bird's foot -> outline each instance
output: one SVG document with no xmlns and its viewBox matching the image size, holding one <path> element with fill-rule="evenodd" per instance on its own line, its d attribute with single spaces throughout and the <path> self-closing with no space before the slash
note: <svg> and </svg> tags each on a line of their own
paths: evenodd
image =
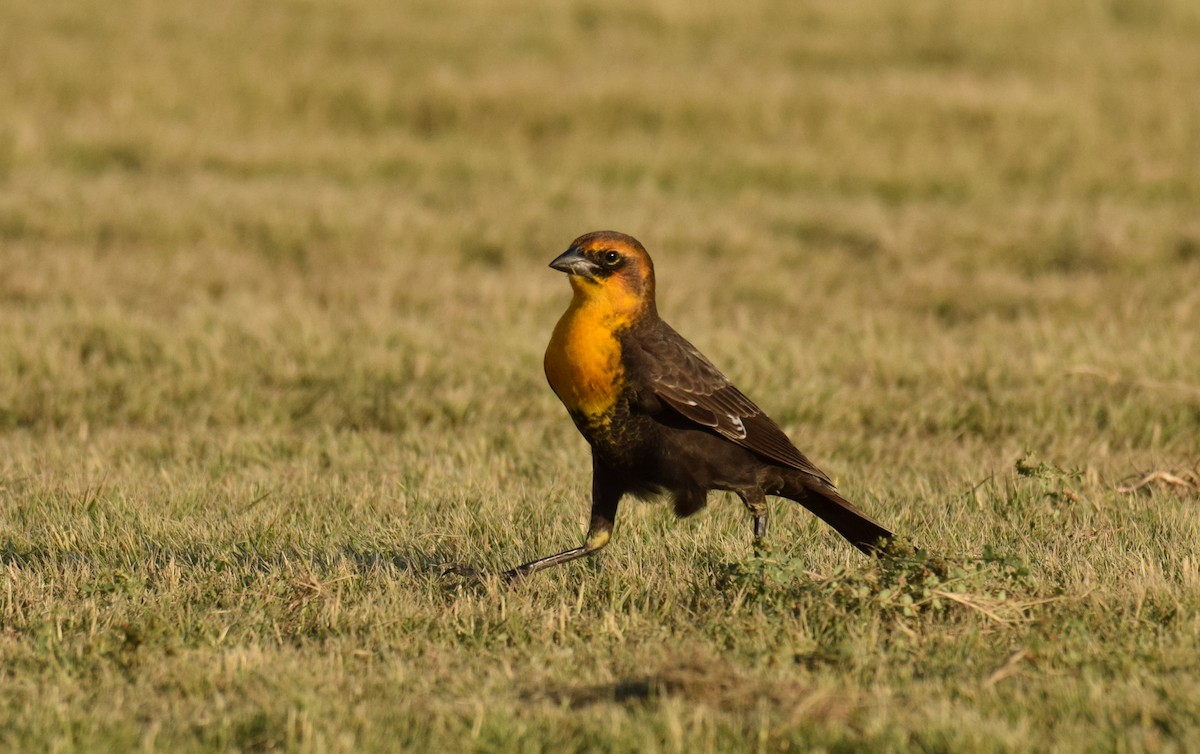
<svg viewBox="0 0 1200 754">
<path fill-rule="evenodd" d="M 487 574 L 477 569 L 457 563 L 446 563 L 441 565 L 441 578 L 446 579 L 453 577 L 458 577 L 483 582 L 486 578 Z"/>
<path fill-rule="evenodd" d="M 495 580 L 502 585 L 508 585 L 526 575 L 520 568 L 516 568 L 501 572 L 485 571 L 457 563 L 446 563 L 441 566 L 441 575 L 442 580 L 461 579 L 483 585 Z"/>
</svg>

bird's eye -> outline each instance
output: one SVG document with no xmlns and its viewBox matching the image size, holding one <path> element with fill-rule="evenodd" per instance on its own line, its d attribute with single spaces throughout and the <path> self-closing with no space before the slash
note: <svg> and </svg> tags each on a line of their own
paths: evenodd
<svg viewBox="0 0 1200 754">
<path fill-rule="evenodd" d="M 617 251 L 609 250 L 604 253 L 603 260 L 606 266 L 613 267 L 617 265 L 621 260 L 621 256 Z"/>
</svg>

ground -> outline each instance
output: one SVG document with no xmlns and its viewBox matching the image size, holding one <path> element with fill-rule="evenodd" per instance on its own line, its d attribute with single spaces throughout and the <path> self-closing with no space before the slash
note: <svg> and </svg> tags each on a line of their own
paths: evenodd
<svg viewBox="0 0 1200 754">
<path fill-rule="evenodd" d="M 410 2 L 363 0 L 174 3 L 53 0 L 0 10 L 0 642 L 0 749 L 7 751 L 862 751 L 1185 751 L 1200 741 L 1200 377 L 1200 11 L 1193 2 L 918 3 Z M 770 413 L 849 498 L 923 547 L 882 563 L 869 562 L 798 506 L 774 500 L 770 553 L 755 556 L 749 518 L 737 500 L 715 494 L 703 514 L 676 522 L 666 506 L 627 502 L 606 551 L 509 587 L 440 577 L 443 562 L 497 570 L 579 543 L 587 520 L 588 450 L 543 380 L 540 355 L 570 290 L 546 264 L 577 235 L 603 228 L 640 238 L 657 261 L 660 312 Z"/>
</svg>

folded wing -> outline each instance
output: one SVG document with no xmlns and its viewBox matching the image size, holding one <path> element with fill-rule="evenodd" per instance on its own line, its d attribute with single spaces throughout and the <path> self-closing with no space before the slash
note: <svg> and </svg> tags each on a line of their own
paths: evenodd
<svg viewBox="0 0 1200 754">
<path fill-rule="evenodd" d="M 642 376 L 657 397 L 681 415 L 701 426 L 709 427 L 721 435 L 773 461 L 802 471 L 832 487 L 830 480 L 799 451 L 777 424 L 728 380 L 714 365 L 689 342 L 660 320 L 654 332 L 637 339 L 637 347 L 643 351 L 637 362 L 644 367 Z"/>
</svg>

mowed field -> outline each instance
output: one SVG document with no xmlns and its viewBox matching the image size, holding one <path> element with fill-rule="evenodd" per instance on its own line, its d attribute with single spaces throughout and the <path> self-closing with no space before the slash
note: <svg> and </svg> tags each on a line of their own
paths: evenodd
<svg viewBox="0 0 1200 754">
<path fill-rule="evenodd" d="M 1200 10 L 1194 2 L 552 2 L 333 0 L 187 3 L 51 0 L 0 9 L 0 751 L 608 751 L 1197 751 L 1200 741 Z M 752 553 L 750 519 L 736 498 L 715 494 L 702 514 L 676 522 L 666 506 L 627 501 L 605 552 L 510 586 L 441 577 L 444 562 L 497 570 L 580 543 L 589 507 L 589 451 L 544 381 L 540 356 L 570 289 L 546 264 L 577 235 L 606 227 L 638 236 L 657 261 L 660 311 L 777 420 L 850 499 L 922 545 L 921 553 L 870 563 L 800 507 L 774 500 L 770 554 Z"/>
</svg>

